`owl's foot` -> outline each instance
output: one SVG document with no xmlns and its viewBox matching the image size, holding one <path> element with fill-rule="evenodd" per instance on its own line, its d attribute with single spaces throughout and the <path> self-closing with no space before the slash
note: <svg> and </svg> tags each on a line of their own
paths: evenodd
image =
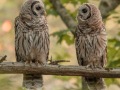
<svg viewBox="0 0 120 90">
<path fill-rule="evenodd" d="M 32 61 L 26 61 L 25 64 L 26 65 L 32 66 Z"/>
<path fill-rule="evenodd" d="M 48 64 L 43 62 L 37 61 L 35 63 L 36 66 L 40 66 L 38 65 L 42 66 Z"/>
<path fill-rule="evenodd" d="M 87 69 L 92 69 L 93 71 L 94 67 L 92 64 L 90 64 L 84 67 Z"/>
<path fill-rule="evenodd" d="M 101 66 L 96 66 L 93 68 L 98 69 L 103 69 L 103 67 Z"/>
<path fill-rule="evenodd" d="M 99 69 L 103 69 L 103 67 L 98 65 L 97 65 L 90 64 L 84 67 L 87 69 L 93 69 L 91 70 Z"/>
<path fill-rule="evenodd" d="M 36 61 L 35 64 L 37 66 L 41 65 Z"/>
</svg>

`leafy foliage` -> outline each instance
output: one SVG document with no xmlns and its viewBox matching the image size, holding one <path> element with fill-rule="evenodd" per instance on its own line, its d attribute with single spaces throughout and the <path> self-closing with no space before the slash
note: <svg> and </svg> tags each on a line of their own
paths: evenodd
<svg viewBox="0 0 120 90">
<path fill-rule="evenodd" d="M 120 31 L 117 36 L 119 38 L 113 37 L 109 39 L 108 40 L 108 48 L 107 52 L 108 50 L 108 56 L 107 54 L 108 58 L 108 61 L 107 66 L 110 67 L 120 67 Z M 56 32 L 55 32 L 52 34 L 50 35 L 53 37 L 57 37 L 57 43 L 62 43 L 64 40 L 68 45 L 72 45 L 74 42 L 74 37 L 73 39 L 72 35 L 68 34 L 69 30 L 69 27 L 68 30 L 64 30 Z M 86 3 L 89 1 L 87 0 L 61 0 L 61 1 L 63 5 L 71 3 L 72 4 L 75 6 L 79 3 Z M 52 6 L 48 1 L 47 3 L 47 7 L 49 6 L 48 10 L 48 14 L 51 15 L 58 16 L 58 15 Z M 115 79 L 106 79 L 107 84 L 110 85 L 112 83 L 118 84 L 117 80 Z M 72 13 L 68 10 L 67 10 L 68 12 L 73 18 L 75 21 L 76 13 L 77 12 L 72 12 Z M 117 22 L 119 25 L 120 21 L 120 15 L 118 15 L 111 18 L 117 19 Z M 117 14 L 119 13 L 115 11 L 111 11 L 111 14 Z M 60 78 L 66 80 L 66 77 L 62 78 Z M 47 1 L 49 0 L 45 0 L 45 4 L 46 2 Z M 67 77 L 67 81 L 69 78 L 70 77 Z M 110 19 L 106 19 L 106 21 L 108 20 Z M 64 55 L 63 56 L 64 58 Z"/>
<path fill-rule="evenodd" d="M 61 30 L 63 31 L 55 32 L 52 34 L 50 35 L 54 37 L 55 37 L 59 38 L 58 39 L 57 43 L 62 43 L 62 41 L 64 41 L 69 45 L 73 44 L 74 42 L 73 37 L 71 37 L 68 33 L 69 30 Z"/>
<path fill-rule="evenodd" d="M 0 84 L 1 90 L 7 90 L 9 87 L 9 90 L 13 90 L 11 88 L 11 85 L 12 87 L 10 79 L 5 77 L 2 75 L 1 74 L 0 80 Z"/>
<path fill-rule="evenodd" d="M 1 18 L 0 25 L 4 24 L 3 23 L 3 21 L 7 20 L 5 19 L 10 19 L 13 23 L 13 19 L 18 15 L 18 12 L 23 0 L 1 0 L 0 3 L 1 3 L 0 10 L 3 13 L 0 13 L 0 20 Z M 113 37 L 108 40 L 108 67 L 120 67 L 120 32 L 117 33 L 119 34 L 115 36 L 117 37 Z M 13 45 L 14 43 L 10 41 L 14 41 L 13 39 L 14 33 L 13 35 L 14 30 L 11 30 L 9 31 L 10 33 L 2 31 L 1 27 L 0 30 L 1 28 L 0 36 L 1 34 L 0 42 L 1 40 L 0 47 L 1 53 L 0 53 L 2 56 L 4 52 L 6 54 L 12 59 L 10 60 L 14 59 L 13 57 L 14 45 Z M 69 31 L 69 27 L 68 29 L 62 30 L 60 28 L 60 31 L 52 33 L 51 36 L 51 37 L 55 38 L 56 36 L 57 40 L 57 44 L 61 44 L 64 42 L 69 46 L 74 44 L 74 39 L 70 32 Z M 3 75 L 1 76 L 0 77 L 0 90 L 8 90 L 9 87 L 9 90 L 13 90 L 13 87 L 15 87 L 14 83 L 13 85 L 11 81 L 11 78 L 5 77 Z M 71 56 L 71 54 L 67 53 L 70 51 L 68 51 L 63 48 L 58 47 L 61 49 L 57 50 L 59 49 L 54 50 L 58 52 L 55 52 L 55 59 L 66 59 L 66 58 Z M 51 15 L 57 17 L 59 17 L 58 13 L 56 11 L 53 7 L 49 0 L 43 0 L 45 4 L 48 16 Z M 86 3 L 89 1 L 87 0 L 60 0 L 65 7 L 67 6 L 65 5 L 71 4 L 75 7 L 79 4 Z M 81 79 L 78 79 L 80 77 L 71 77 L 77 79 L 77 80 L 76 87 L 77 85 L 78 89 L 61 89 L 62 90 L 80 90 L 81 84 L 80 85 Z M 119 83 L 117 79 L 106 79 L 107 85 L 109 85 L 113 83 L 119 85 Z M 56 77 L 54 78 L 59 79 L 63 81 L 70 82 L 68 81 L 72 78 L 70 77 Z M 70 12 L 72 11 L 67 9 L 67 12 L 73 17 L 74 21 L 76 17 L 76 11 L 72 12 Z M 120 15 L 115 15 L 117 16 L 112 17 L 112 19 L 115 18 L 117 22 L 115 23 L 120 24 Z M 115 11 L 111 11 L 111 14 L 117 14 L 119 13 Z M 18 89 L 16 90 L 23 90 L 22 87 L 18 87 Z M 106 19 L 106 23 L 108 20 L 110 19 Z M 55 87 L 55 90 L 60 90 L 60 89 L 56 89 Z M 18 80 L 19 82 L 19 78 L 17 78 Z M 95 0 L 97 1 L 99 1 L 100 0 Z M 116 28 L 113 29 L 116 30 Z M 4 3 L 5 2 L 7 3 Z M 3 44 L 4 43 L 6 44 Z"/>
<path fill-rule="evenodd" d="M 111 67 L 120 66 L 120 40 L 116 38 L 111 38 L 113 39 L 109 39 L 108 42 L 108 66 Z M 69 45 L 73 44 L 74 42 L 74 40 L 72 36 L 68 34 L 69 30 L 69 27 L 68 30 L 64 30 L 56 32 L 55 31 L 52 35 L 51 33 L 51 36 L 55 37 L 59 38 L 58 39 L 57 43 L 62 43 L 64 41 Z M 71 3 L 75 6 L 79 3 L 85 3 L 89 1 L 87 0 L 79 0 L 81 1 L 75 0 L 61 0 L 62 4 L 66 4 Z M 46 8 L 47 7 L 49 6 L 50 7 L 46 9 L 48 9 L 48 14 L 50 14 L 56 16 L 58 15 L 54 9 L 53 8 L 49 1 L 50 0 L 45 0 L 46 6 L 47 4 Z M 75 18 L 76 12 L 73 13 L 72 11 L 72 13 L 68 11 L 69 14 L 74 18 Z M 119 20 L 120 16 L 115 16 L 113 18 L 119 19 L 118 20 L 118 24 L 120 20 L 120 18 Z M 115 11 L 112 11 L 111 13 L 113 12 L 115 15 L 115 12 L 118 13 Z M 120 36 L 120 32 L 119 31 L 118 36 Z"/>
<path fill-rule="evenodd" d="M 109 64 L 108 62 L 109 65 L 107 66 L 114 67 L 120 67 L 120 40 L 119 40 L 115 38 L 111 38 L 113 39 L 109 39 L 108 42 L 108 56 Z"/>
</svg>

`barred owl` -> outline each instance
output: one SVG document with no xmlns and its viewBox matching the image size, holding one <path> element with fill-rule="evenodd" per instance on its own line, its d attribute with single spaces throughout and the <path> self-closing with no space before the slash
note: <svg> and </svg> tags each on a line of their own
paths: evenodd
<svg viewBox="0 0 120 90">
<path fill-rule="evenodd" d="M 78 23 L 78 24 L 75 31 L 75 43 L 77 58 L 79 65 L 85 66 L 93 68 L 103 68 L 106 63 L 106 47 L 107 43 L 106 32 L 104 24 L 103 25 L 101 14 L 98 8 L 92 4 L 86 3 L 82 5 L 81 5 L 78 11 L 77 19 Z M 102 78 L 90 77 L 84 77 L 84 79 L 87 84 L 87 85 L 90 89 L 91 90 L 104 90 L 105 86 L 104 81 Z"/>
<path fill-rule="evenodd" d="M 23 4 L 21 8 L 20 13 L 18 17 L 16 17 L 15 22 L 15 46 L 16 56 L 17 62 L 29 63 L 33 63 L 42 65 L 46 64 L 47 60 L 48 60 L 49 50 L 49 38 L 48 27 L 46 19 L 45 10 L 43 2 L 40 0 L 26 0 Z M 43 79 L 42 81 L 42 76 L 39 74 L 24 74 L 23 82 L 23 86 L 27 88 L 28 89 L 36 88 L 35 90 L 38 88 L 42 87 Z"/>
</svg>

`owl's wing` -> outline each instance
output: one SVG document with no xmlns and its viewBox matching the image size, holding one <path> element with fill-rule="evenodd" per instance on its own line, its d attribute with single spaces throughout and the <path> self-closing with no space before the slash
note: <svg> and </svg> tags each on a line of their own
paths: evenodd
<svg viewBox="0 0 120 90">
<path fill-rule="evenodd" d="M 97 36 L 97 40 L 96 49 L 97 56 L 98 55 L 103 58 L 101 58 L 101 63 L 102 67 L 105 66 L 105 65 L 107 61 L 107 55 L 106 57 L 107 53 L 107 38 L 106 31 L 104 29 L 102 33 L 101 31 L 101 34 Z"/>
<path fill-rule="evenodd" d="M 18 30 L 17 28 L 19 24 L 19 17 L 16 17 L 15 20 L 15 27 L 14 25 L 15 30 L 15 34 L 17 34 Z"/>
<path fill-rule="evenodd" d="M 84 52 L 84 49 L 80 47 L 82 45 L 81 41 L 82 43 L 82 37 L 79 36 L 79 32 L 80 33 L 78 29 L 78 27 L 76 27 L 75 34 L 75 44 L 77 57 L 78 63 L 80 65 L 84 65 L 84 58 L 82 57 L 82 53 L 80 52 Z"/>
<path fill-rule="evenodd" d="M 77 25 L 77 27 L 75 29 L 74 37 L 76 38 L 79 30 L 77 29 L 79 29 Z"/>
<path fill-rule="evenodd" d="M 102 65 L 102 67 L 106 66 L 107 60 L 107 46 L 106 48 L 101 59 Z"/>
<path fill-rule="evenodd" d="M 21 34 L 23 27 L 21 24 L 20 19 L 19 21 L 19 16 L 15 18 L 15 27 L 14 25 L 15 29 L 15 50 L 16 58 L 17 62 L 23 62 L 22 54 L 20 53 L 22 48 L 21 49 L 20 45 L 22 38 L 22 32 Z M 23 51 L 23 53 L 24 53 L 24 52 Z"/>
<path fill-rule="evenodd" d="M 16 17 L 15 20 L 15 27 L 14 25 L 15 30 L 15 51 L 16 57 L 16 61 L 19 62 L 21 61 L 20 54 L 19 56 L 18 50 L 19 46 L 16 45 L 16 44 L 18 41 L 17 42 L 18 38 L 17 40 L 18 33 L 19 29 L 18 31 L 19 21 L 19 17 Z"/>
</svg>

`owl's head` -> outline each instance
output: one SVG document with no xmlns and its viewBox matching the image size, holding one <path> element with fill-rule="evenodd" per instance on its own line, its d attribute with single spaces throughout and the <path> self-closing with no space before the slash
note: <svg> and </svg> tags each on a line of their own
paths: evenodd
<svg viewBox="0 0 120 90">
<path fill-rule="evenodd" d="M 45 12 L 46 14 L 44 5 L 42 1 L 43 0 L 26 0 L 23 4 L 20 11 L 20 16 L 21 16 L 23 21 L 29 24 L 34 24 L 32 23 L 36 24 L 33 22 L 36 22 L 37 23 L 39 19 L 40 24 L 41 23 L 43 23 L 44 22 L 46 17 Z"/>
<path fill-rule="evenodd" d="M 91 20 L 93 23 L 94 21 L 100 19 L 98 20 L 102 20 L 100 11 L 95 5 L 88 3 L 84 3 L 86 4 L 81 5 L 78 11 L 77 20 L 80 22 L 89 22 L 90 24 Z"/>
<path fill-rule="evenodd" d="M 43 0 L 26 0 L 22 6 L 21 9 L 21 13 L 24 13 L 22 14 L 27 13 L 33 15 L 37 17 L 39 17 L 43 15 L 45 15 L 45 10 L 44 5 L 42 1 Z"/>
</svg>

